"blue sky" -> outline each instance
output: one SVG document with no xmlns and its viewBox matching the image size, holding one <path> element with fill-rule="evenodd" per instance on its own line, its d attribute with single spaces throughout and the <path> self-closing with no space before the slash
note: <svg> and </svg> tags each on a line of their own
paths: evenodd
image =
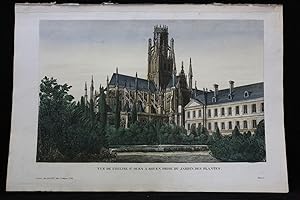
<svg viewBox="0 0 300 200">
<path fill-rule="evenodd" d="M 147 47 L 148 39 L 153 37 L 153 26 L 159 24 L 169 26 L 169 39 L 174 38 L 175 42 L 175 51 L 177 68 L 181 67 L 181 61 L 183 61 L 187 73 L 189 58 L 192 57 L 194 80 L 197 80 L 197 88 L 205 87 L 212 89 L 214 83 L 220 84 L 220 89 L 227 88 L 229 80 L 234 80 L 237 86 L 263 81 L 263 21 L 257 20 L 159 20 L 104 21 L 88 20 L 83 21 L 61 20 L 41 20 L 40 25 L 40 57 L 41 77 L 46 75 L 56 77 L 60 83 L 67 83 L 72 86 L 71 93 L 77 99 L 83 94 L 85 80 L 89 85 L 92 74 L 97 88 L 102 84 L 106 84 L 106 75 L 110 77 L 117 66 L 120 73 L 134 76 L 137 71 L 140 78 L 146 78 L 147 72 Z"/>
</svg>

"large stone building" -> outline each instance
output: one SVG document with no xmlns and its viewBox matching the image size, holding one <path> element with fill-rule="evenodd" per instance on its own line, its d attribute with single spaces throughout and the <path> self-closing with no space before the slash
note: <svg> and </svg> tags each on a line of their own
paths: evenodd
<svg viewBox="0 0 300 200">
<path fill-rule="evenodd" d="M 209 132 L 213 132 L 218 127 L 222 134 L 230 134 L 236 125 L 241 131 L 249 131 L 253 132 L 256 128 L 259 122 L 264 119 L 264 88 L 263 82 L 247 85 L 236 87 L 234 87 L 234 81 L 229 81 L 229 88 L 221 90 L 218 90 L 218 85 L 214 83 L 214 90 L 212 91 L 203 90 L 185 106 L 185 115 L 186 113 L 185 126 L 189 133 L 192 126 L 199 127 L 206 127 Z"/>
<path fill-rule="evenodd" d="M 214 85 L 215 91 L 198 90 L 195 83 L 195 88 L 192 88 L 193 77 L 191 57 L 188 68 L 188 74 L 185 73 L 183 62 L 181 64 L 179 73 L 178 74 L 175 59 L 174 38 L 169 39 L 168 26 L 154 26 L 153 39 L 148 39 L 148 74 L 146 78 L 140 78 L 137 73 L 133 76 L 118 73 L 118 67 L 109 79 L 108 76 L 105 90 L 107 105 L 109 112 L 109 116 L 113 116 L 118 101 L 120 102 L 121 112 L 121 126 L 128 127 L 134 105 L 136 105 L 138 117 L 140 122 L 156 119 L 160 120 L 166 123 L 174 124 L 185 127 L 189 131 L 192 126 L 205 126 L 211 133 L 217 126 L 224 133 L 230 133 L 236 124 L 241 130 L 253 130 L 259 122 L 264 118 L 263 111 L 263 83 L 242 86 L 234 88 L 234 82 L 230 81 L 230 89 L 218 90 L 218 85 Z M 87 85 L 85 85 L 85 102 L 97 108 L 93 102 L 97 102 L 98 92 L 94 87 L 93 79 L 92 78 L 89 97 L 88 96 Z"/>
<path fill-rule="evenodd" d="M 106 99 L 110 113 L 113 113 L 116 106 L 117 101 L 121 101 L 121 125 L 127 128 L 131 112 L 134 104 L 136 104 L 138 113 L 138 120 L 141 121 L 150 120 L 155 118 L 163 121 L 166 123 L 172 123 L 180 126 L 184 126 L 185 117 L 183 108 L 190 100 L 191 95 L 194 91 L 192 88 L 192 68 L 191 57 L 190 59 L 188 76 L 184 70 L 184 66 L 182 61 L 180 70 L 177 74 L 175 59 L 174 41 L 173 37 L 169 40 L 168 26 L 154 26 L 153 39 L 148 39 L 148 74 L 146 78 L 140 78 L 137 73 L 133 76 L 118 73 L 118 67 L 115 73 L 112 74 L 111 78 L 107 77 L 106 94 Z M 96 101 L 98 92 L 94 88 L 92 79 L 90 90 L 90 98 L 88 98 L 87 86 L 86 85 L 85 96 L 86 102 Z M 116 99 L 117 90 L 119 94 L 119 99 Z"/>
</svg>

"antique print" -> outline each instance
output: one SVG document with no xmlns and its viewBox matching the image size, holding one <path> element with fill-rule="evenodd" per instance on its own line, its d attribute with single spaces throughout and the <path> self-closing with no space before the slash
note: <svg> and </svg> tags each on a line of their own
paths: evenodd
<svg viewBox="0 0 300 200">
<path fill-rule="evenodd" d="M 103 5 L 34 5 L 22 4 L 16 6 L 15 29 L 13 102 L 9 157 L 7 172 L 7 191 L 141 191 L 206 192 L 288 192 L 283 115 L 283 88 L 282 7 L 277 5 Z"/>
<path fill-rule="evenodd" d="M 123 21 L 41 20 L 40 25 L 40 58 L 41 76 L 39 113 L 37 162 L 194 162 L 262 162 L 266 161 L 264 133 L 263 43 L 263 20 L 209 20 Z"/>
</svg>

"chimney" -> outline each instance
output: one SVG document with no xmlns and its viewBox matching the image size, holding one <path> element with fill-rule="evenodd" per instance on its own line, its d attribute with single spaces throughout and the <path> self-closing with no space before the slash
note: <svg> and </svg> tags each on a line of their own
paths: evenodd
<svg viewBox="0 0 300 200">
<path fill-rule="evenodd" d="M 230 80 L 229 83 L 230 84 L 229 91 L 230 96 L 233 92 L 234 86 L 234 81 Z"/>
<path fill-rule="evenodd" d="M 214 84 L 213 87 L 214 85 L 214 97 L 216 97 L 217 99 L 218 91 L 218 84 Z"/>
</svg>

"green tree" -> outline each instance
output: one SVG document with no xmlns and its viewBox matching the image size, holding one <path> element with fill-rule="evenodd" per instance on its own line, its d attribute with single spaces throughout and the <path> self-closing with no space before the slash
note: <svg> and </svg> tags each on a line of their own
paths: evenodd
<svg viewBox="0 0 300 200">
<path fill-rule="evenodd" d="M 131 119 L 131 123 L 133 123 L 137 121 L 137 107 L 136 103 L 137 105 L 136 100 L 134 100 L 132 107 Z"/>
<path fill-rule="evenodd" d="M 200 126 L 198 126 L 196 130 L 197 134 L 197 135 L 201 135 L 202 131 L 202 127 Z"/>
<path fill-rule="evenodd" d="M 83 107 L 84 100 L 83 97 L 77 106 L 72 96 L 68 94 L 69 90 L 72 87 L 66 84 L 62 85 L 58 84 L 56 79 L 46 77 L 41 80 L 40 89 L 39 122 L 38 127 L 38 138 L 37 161 L 100 161 L 110 155 L 109 153 L 102 153 L 105 142 L 105 128 L 94 115 L 94 110 L 91 109 L 91 103 L 89 108 L 90 112 L 86 112 L 86 106 Z"/>
<path fill-rule="evenodd" d="M 195 138 L 197 136 L 196 125 L 193 123 L 191 126 L 190 134 L 192 134 Z"/>
<path fill-rule="evenodd" d="M 38 134 L 38 144 L 37 161 L 41 161 L 54 160 L 63 157 L 63 153 L 68 154 L 64 150 L 63 146 L 64 139 L 72 140 L 71 135 L 67 134 L 65 129 L 66 125 L 70 121 L 71 107 L 75 107 L 72 103 L 74 96 L 67 94 L 71 87 L 66 84 L 62 85 L 58 84 L 56 79 L 52 78 L 45 77 L 41 80 L 39 97 L 40 97 L 39 113 Z"/>
<path fill-rule="evenodd" d="M 265 136 L 265 129 L 264 120 L 261 120 L 258 125 L 254 135 L 257 137 L 263 138 L 264 140 Z"/>
<path fill-rule="evenodd" d="M 218 140 L 222 138 L 222 136 L 218 127 L 217 127 L 215 131 L 214 133 L 213 131 L 213 138 L 214 140 Z"/>
<path fill-rule="evenodd" d="M 248 131 L 243 134 L 245 136 L 243 137 L 250 138 L 252 134 L 250 133 L 252 132 Z"/>
<path fill-rule="evenodd" d="M 239 130 L 237 126 L 236 125 L 232 133 L 232 137 L 238 137 L 242 135 Z"/>
<path fill-rule="evenodd" d="M 102 138 L 100 140 L 103 146 L 107 147 L 108 144 L 106 131 L 107 119 L 107 111 L 106 100 L 106 96 L 104 92 L 103 88 L 100 88 L 100 93 L 98 101 L 98 115 L 100 127 L 100 136 L 98 137 Z"/>
<path fill-rule="evenodd" d="M 257 128 L 254 133 L 254 137 L 257 142 L 258 147 L 257 151 L 259 152 L 257 154 L 265 160 L 266 159 L 265 142 L 265 129 L 264 120 L 260 121 L 257 127 Z"/>
<path fill-rule="evenodd" d="M 202 135 L 203 134 L 209 135 L 209 133 L 206 127 L 203 126 L 202 129 L 201 133 L 202 131 Z"/>
<path fill-rule="evenodd" d="M 98 102 L 98 115 L 100 124 L 102 129 L 106 129 L 105 128 L 107 124 L 107 111 L 106 100 L 106 96 L 104 92 L 103 88 L 101 88 L 99 97 Z"/>
<path fill-rule="evenodd" d="M 210 145 L 210 149 L 214 157 L 220 160 L 225 161 L 238 161 L 257 162 L 266 161 L 265 146 L 265 142 L 263 137 L 264 133 L 264 128 L 263 121 L 258 127 L 253 136 L 252 136 L 250 131 L 246 132 L 242 135 L 238 130 L 236 126 L 233 131 L 232 136 L 225 136 L 221 139 L 216 141 Z"/>
<path fill-rule="evenodd" d="M 116 99 L 115 114 L 115 127 L 117 130 L 120 126 L 120 105 L 121 107 L 120 103 L 120 99 L 119 90 L 116 90 Z"/>
<path fill-rule="evenodd" d="M 204 127 L 200 128 L 197 128 L 202 130 L 198 132 L 200 132 L 199 137 L 199 142 L 197 143 L 202 144 L 207 144 L 208 138 L 209 138 L 209 134 L 206 128 Z"/>
<path fill-rule="evenodd" d="M 81 109 L 84 110 L 85 108 L 85 100 L 83 96 L 81 96 L 80 102 L 79 106 L 81 106 Z"/>
</svg>

